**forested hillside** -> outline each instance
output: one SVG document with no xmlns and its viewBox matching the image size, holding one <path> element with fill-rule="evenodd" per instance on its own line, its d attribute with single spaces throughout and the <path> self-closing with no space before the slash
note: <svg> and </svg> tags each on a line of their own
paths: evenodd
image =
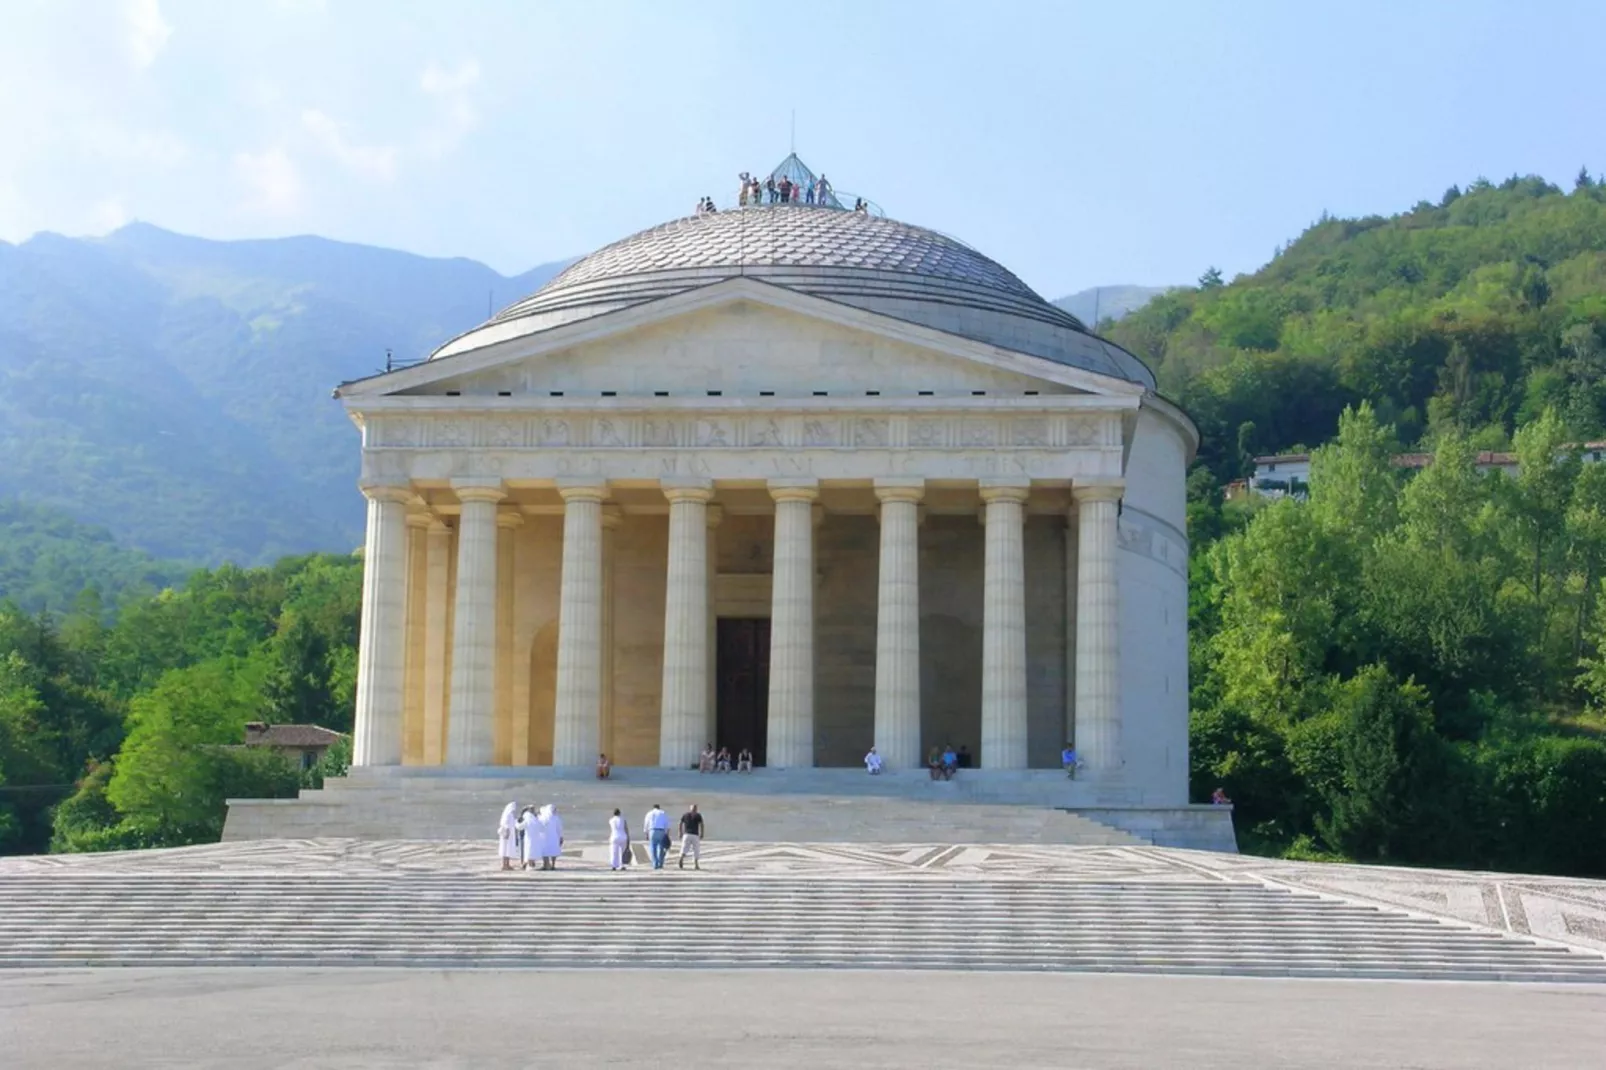
<svg viewBox="0 0 1606 1070">
<path fill-rule="evenodd" d="M 126 602 L 145 597 L 182 580 L 189 570 L 184 566 L 120 546 L 106 529 L 85 525 L 56 510 L 0 499 L 0 602 L 9 601 L 26 613 L 81 611 L 92 614 L 96 605 L 104 618 Z"/>
<path fill-rule="evenodd" d="M 1202 458 L 1222 480 L 1240 476 L 1252 455 L 1318 445 L 1333 436 L 1342 409 L 1366 399 L 1408 446 L 1455 428 L 1483 448 L 1506 447 L 1515 428 L 1553 406 L 1575 440 L 1606 433 L 1606 187 L 1581 172 L 1569 194 L 1537 177 L 1513 178 L 1496 186 L 1481 180 L 1397 216 L 1347 220 L 1322 218 L 1255 273 L 1226 283 L 1212 270 L 1197 288 L 1169 291 L 1109 328 L 1110 337 L 1147 360 L 1165 392 L 1192 412 L 1203 435 Z"/>
<path fill-rule="evenodd" d="M 204 562 L 266 563 L 290 551 L 348 550 L 362 541 L 362 502 L 354 487 L 358 464 L 357 435 L 329 391 L 339 382 L 381 369 L 387 348 L 405 359 L 423 356 L 443 340 L 483 320 L 490 303 L 511 301 L 539 287 L 560 265 L 547 265 L 510 279 L 470 260 L 440 260 L 311 237 L 263 241 L 213 242 L 134 223 L 103 239 L 71 239 L 45 233 L 17 246 L 0 242 L 0 494 L 60 510 L 80 522 L 113 530 L 124 544 L 163 557 Z"/>
</svg>

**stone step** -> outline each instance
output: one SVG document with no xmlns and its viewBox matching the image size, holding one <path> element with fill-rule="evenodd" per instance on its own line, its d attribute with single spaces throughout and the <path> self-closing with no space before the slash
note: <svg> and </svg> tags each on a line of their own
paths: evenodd
<svg viewBox="0 0 1606 1070">
<path fill-rule="evenodd" d="M 0 967 L 92 965 L 397 965 L 435 967 L 822 967 L 1124 971 L 1216 974 L 1606 982 L 1606 957 L 1263 885 L 1202 879 L 1156 882 L 996 879 L 848 878 L 635 872 L 619 875 L 573 869 L 550 873 L 376 876 L 70 872 L 0 876 Z"/>
</svg>

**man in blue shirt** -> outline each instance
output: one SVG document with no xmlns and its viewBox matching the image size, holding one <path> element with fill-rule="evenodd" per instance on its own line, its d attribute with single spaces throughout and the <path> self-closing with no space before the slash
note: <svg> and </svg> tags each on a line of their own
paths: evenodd
<svg viewBox="0 0 1606 1070">
<path fill-rule="evenodd" d="M 1068 742 L 1062 753 L 1062 765 L 1070 779 L 1075 779 L 1077 769 L 1080 763 L 1074 745 Z"/>
</svg>

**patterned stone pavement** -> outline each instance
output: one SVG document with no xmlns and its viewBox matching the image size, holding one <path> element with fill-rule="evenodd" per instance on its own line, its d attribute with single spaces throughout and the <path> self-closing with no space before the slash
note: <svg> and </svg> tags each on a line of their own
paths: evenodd
<svg viewBox="0 0 1606 1070">
<path fill-rule="evenodd" d="M 1606 881 L 1565 878 L 1281 861 L 1244 856 L 1148 847 L 1051 847 L 1035 846 L 709 843 L 703 853 L 705 876 L 964 879 L 1148 883 L 1222 882 L 1273 885 L 1495 931 L 1508 932 L 1606 954 Z M 247 841 L 138 853 L 0 858 L 0 876 L 58 873 L 75 876 L 123 874 L 308 874 L 360 876 L 483 873 L 494 879 L 542 879 L 533 874 L 502 874 L 497 868 L 493 844 L 478 842 L 317 840 Z M 572 842 L 565 847 L 562 873 L 608 880 L 606 844 Z M 633 846 L 639 864 L 647 861 L 643 844 Z"/>
</svg>

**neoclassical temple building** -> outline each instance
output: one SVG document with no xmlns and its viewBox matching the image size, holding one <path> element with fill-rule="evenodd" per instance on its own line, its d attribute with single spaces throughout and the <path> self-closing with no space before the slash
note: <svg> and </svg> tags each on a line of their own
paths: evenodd
<svg viewBox="0 0 1606 1070">
<path fill-rule="evenodd" d="M 932 746 L 967 746 L 983 771 L 1058 767 L 1061 747 L 1074 738 L 1088 778 L 1146 806 L 1186 803 L 1188 760 L 1186 469 L 1198 442 L 1189 417 L 1157 394 L 1150 370 L 963 242 L 873 213 L 812 204 L 768 204 L 677 219 L 605 247 L 419 364 L 343 385 L 336 392 L 360 430 L 368 514 L 355 741 L 357 765 L 586 766 L 604 751 L 620 766 L 689 767 L 708 741 L 772 767 L 855 766 L 873 744 L 893 768 L 919 766 Z"/>
</svg>

